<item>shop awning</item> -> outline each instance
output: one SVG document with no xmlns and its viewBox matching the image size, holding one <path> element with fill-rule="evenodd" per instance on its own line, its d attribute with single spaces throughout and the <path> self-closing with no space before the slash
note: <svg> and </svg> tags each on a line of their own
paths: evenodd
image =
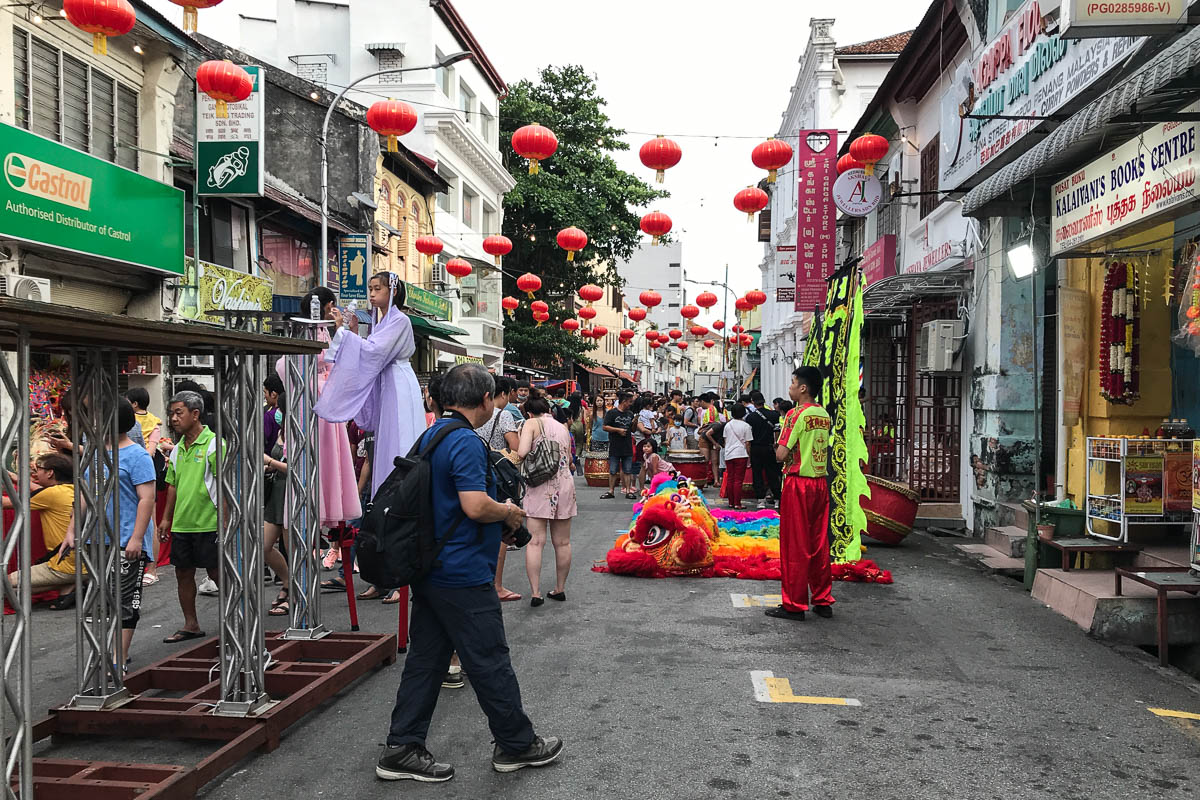
<svg viewBox="0 0 1200 800">
<path fill-rule="evenodd" d="M 1192 89 L 1197 84 L 1196 68 L 1200 63 L 1200 27 L 1193 27 L 1176 41 L 1151 58 L 1139 69 L 1070 117 L 1042 141 L 969 192 L 962 201 L 962 214 L 977 217 L 1000 215 L 993 206 L 1005 202 L 1022 207 L 1027 215 L 1031 199 L 1049 198 L 1051 185 L 1055 178 L 1104 152 L 1106 142 L 1109 146 L 1126 141 L 1154 123 L 1146 117 L 1154 113 L 1158 118 L 1194 98 L 1180 94 L 1179 89 Z"/>
<path fill-rule="evenodd" d="M 415 335 L 430 337 L 448 337 L 468 335 L 468 331 L 444 322 L 413 314 L 409 315 Z"/>
<path fill-rule="evenodd" d="M 632 384 L 637 385 L 638 380 L 627 372 L 618 370 L 616 373 L 619 378 Z"/>
<path fill-rule="evenodd" d="M 969 270 L 958 269 L 937 272 L 907 273 L 884 278 L 870 285 L 863 293 L 864 312 L 875 317 L 895 316 L 907 311 L 918 298 L 955 295 L 964 292 L 973 272 Z"/>
<path fill-rule="evenodd" d="M 603 378 L 611 378 L 616 377 L 613 372 L 601 365 L 597 365 L 596 367 L 592 367 L 582 364 L 578 364 L 579 367 L 588 373 Z"/>
<path fill-rule="evenodd" d="M 428 337 L 428 340 L 435 349 L 441 352 L 457 356 L 466 356 L 468 352 L 467 348 L 463 345 L 455 341 L 435 336 Z"/>
</svg>

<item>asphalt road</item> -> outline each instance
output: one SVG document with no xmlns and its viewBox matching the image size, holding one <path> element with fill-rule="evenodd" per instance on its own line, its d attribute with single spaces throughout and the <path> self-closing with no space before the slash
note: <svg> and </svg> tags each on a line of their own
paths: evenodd
<svg viewBox="0 0 1200 800">
<path fill-rule="evenodd" d="M 1072 623 L 1031 600 L 1016 582 L 983 574 L 958 557 L 947 542 L 915 534 L 900 548 L 872 547 L 869 554 L 895 573 L 894 586 L 837 584 L 836 618 L 793 623 L 765 618 L 759 608 L 737 608 L 730 595 L 778 593 L 778 585 L 725 579 L 639 580 L 589 572 L 629 520 L 629 504 L 581 486 L 568 601 L 531 608 L 526 601 L 505 605 L 506 627 L 527 710 L 539 732 L 565 738 L 565 755 L 552 767 L 500 776 L 490 769 L 491 738 L 471 689 L 443 690 L 428 742 L 429 750 L 458 769 L 453 782 L 437 785 L 380 782 L 373 776 L 401 668 L 400 663 L 369 676 L 290 730 L 278 750 L 248 760 L 204 791 L 211 800 L 259 800 L 264 797 L 319 798 L 409 797 L 559 799 L 574 798 L 1004 798 L 1180 798 L 1194 796 L 1200 780 L 1200 724 L 1151 715 L 1148 706 L 1200 713 L 1200 692 L 1189 678 L 1151 666 L 1152 660 L 1091 640 Z M 75 676 L 70 615 L 38 610 L 34 616 L 36 705 L 42 708 L 67 700 Z M 39 755 L 187 762 L 201 751 L 177 743 L 91 741 L 39 745 Z M 135 666 L 160 659 L 173 650 L 159 641 L 180 621 L 169 569 L 148 593 L 142 625 L 135 640 Z M 753 671 L 768 671 L 788 681 L 793 695 L 856 699 L 861 706 L 756 701 Z M 375 602 L 360 605 L 364 630 L 392 630 L 395 609 Z M 345 599 L 326 594 L 324 608 L 332 627 L 347 626 Z M 528 595 L 523 559 L 510 556 L 505 584 Z M 203 599 L 201 616 L 214 634 L 215 599 Z M 548 546 L 543 568 L 543 587 L 551 589 L 553 560 Z"/>
</svg>

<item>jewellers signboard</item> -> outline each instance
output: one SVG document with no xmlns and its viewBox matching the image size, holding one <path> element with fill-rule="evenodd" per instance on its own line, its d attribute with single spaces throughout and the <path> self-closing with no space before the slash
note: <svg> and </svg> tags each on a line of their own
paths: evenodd
<svg viewBox="0 0 1200 800">
<path fill-rule="evenodd" d="M 181 190 L 16 127 L 0 123 L 0 158 L 4 175 L 0 183 L 0 239 L 8 238 L 175 275 L 183 275 L 184 247 L 184 195 Z"/>
<path fill-rule="evenodd" d="M 227 104 L 228 118 L 218 118 L 216 112 L 216 101 L 196 88 L 197 103 L 196 162 L 200 196 L 260 196 L 264 195 L 265 149 L 262 139 L 264 115 L 263 73 L 258 66 L 242 66 L 250 75 L 253 88 L 248 100 Z"/>
<path fill-rule="evenodd" d="M 1055 114 L 1120 63 L 1144 40 L 1130 36 L 1089 40 L 1070 40 L 1046 33 L 1038 0 L 1031 0 L 1020 8 L 997 38 L 990 42 L 969 69 L 964 64 L 957 72 L 941 103 L 940 189 L 955 190 L 984 169 L 988 175 L 1006 161 L 1003 156 L 1028 132 L 1044 122 L 1040 118 Z M 969 110 L 972 115 L 1008 117 L 1005 119 L 964 119 L 962 114 Z"/>
<path fill-rule="evenodd" d="M 179 313 L 186 318 L 207 323 L 224 324 L 225 320 L 211 312 L 228 311 L 271 311 L 274 287 L 271 278 L 259 277 L 202 261 L 197 264 L 189 257 L 185 262 L 186 268 L 185 281 L 181 288 Z"/>
<path fill-rule="evenodd" d="M 1157 34 L 1175 32 L 1187 21 L 1183 19 L 1188 4 L 1187 0 L 1140 0 L 1136 1 L 1082 0 L 1063 0 L 1060 13 L 1060 35 L 1075 38 L 1108 37 L 1124 35 L 1133 32 L 1140 34 Z"/>
<path fill-rule="evenodd" d="M 1200 122 L 1168 122 L 1160 123 L 1055 184 L 1052 189 L 1052 255 L 1062 253 L 1137 223 L 1143 222 L 1173 207 L 1196 200 L 1196 174 L 1200 161 L 1196 152 Z M 1182 112 L 1196 114 L 1200 109 L 1200 103 L 1195 103 Z"/>
</svg>

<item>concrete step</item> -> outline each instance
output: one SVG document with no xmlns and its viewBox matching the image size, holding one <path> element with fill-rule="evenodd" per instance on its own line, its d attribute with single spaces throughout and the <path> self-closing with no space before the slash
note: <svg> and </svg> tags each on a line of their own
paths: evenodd
<svg viewBox="0 0 1200 800">
<path fill-rule="evenodd" d="M 1010 577 L 1018 577 L 1023 576 L 1025 567 L 1024 560 L 1009 556 L 989 545 L 976 543 L 955 545 L 958 550 L 976 559 L 989 572 Z"/>
<path fill-rule="evenodd" d="M 1156 594 L 1152 589 L 1128 580 L 1123 582 L 1123 596 L 1115 596 L 1114 575 L 1113 570 L 1083 570 L 1039 569 L 1032 590 L 1032 597 L 1075 622 L 1079 627 L 1100 638 L 1141 646 L 1156 644 L 1157 619 Z M 1200 598 L 1180 593 L 1168 595 L 1169 639 L 1171 645 L 1200 643 Z"/>
<path fill-rule="evenodd" d="M 1005 525 L 1010 525 L 1018 527 L 1024 530 L 1027 526 L 1029 517 L 1028 513 L 1020 502 L 998 502 L 996 505 L 996 513 L 998 521 Z"/>
<path fill-rule="evenodd" d="M 1005 555 L 1015 558 L 1023 559 L 1025 554 L 1025 547 L 1027 534 L 1025 530 L 1013 525 L 987 528 L 984 539 L 985 543 L 993 547 Z"/>
</svg>

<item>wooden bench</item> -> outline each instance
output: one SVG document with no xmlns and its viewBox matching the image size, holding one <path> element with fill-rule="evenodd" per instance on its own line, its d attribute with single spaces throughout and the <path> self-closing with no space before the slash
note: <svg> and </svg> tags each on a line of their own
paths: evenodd
<svg viewBox="0 0 1200 800">
<path fill-rule="evenodd" d="M 1062 562 L 1061 566 L 1063 571 L 1071 571 L 1071 555 L 1078 553 L 1128 553 L 1137 554 L 1143 550 L 1143 545 L 1083 537 L 1077 538 L 1047 539 L 1038 539 L 1049 547 L 1060 550 L 1062 557 Z"/>
<path fill-rule="evenodd" d="M 1157 641 L 1160 665 L 1168 666 L 1168 628 L 1167 593 L 1173 591 L 1183 591 L 1195 594 L 1200 591 L 1200 574 L 1175 567 L 1145 567 L 1136 570 L 1119 567 L 1115 569 L 1115 595 L 1122 596 L 1122 579 L 1127 578 L 1154 589 L 1157 594 Z"/>
</svg>

